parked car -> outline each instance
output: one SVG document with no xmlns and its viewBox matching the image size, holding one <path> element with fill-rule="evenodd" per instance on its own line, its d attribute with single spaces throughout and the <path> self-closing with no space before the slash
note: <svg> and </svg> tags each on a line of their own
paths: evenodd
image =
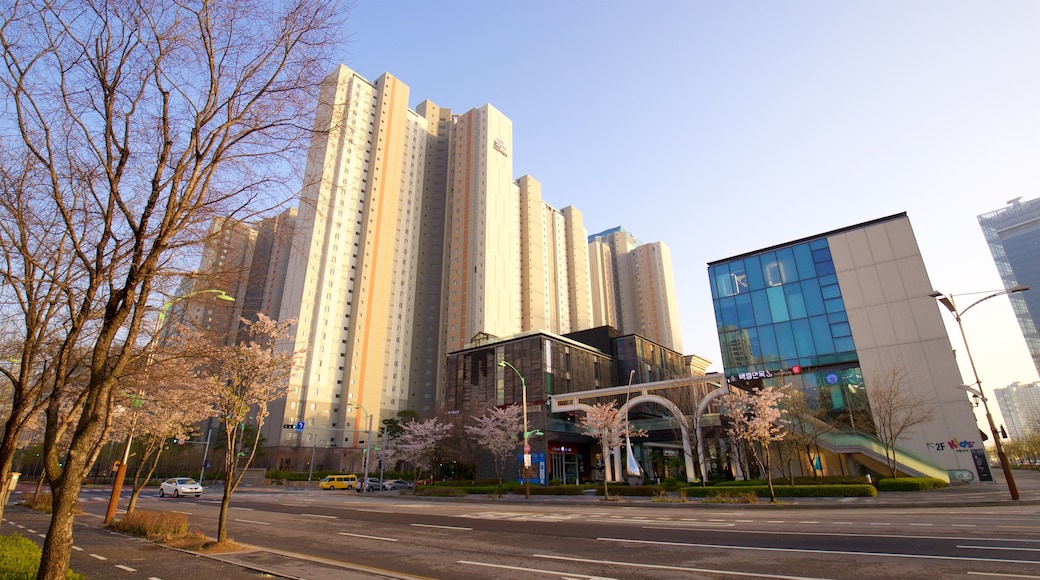
<svg viewBox="0 0 1040 580">
<path fill-rule="evenodd" d="M 357 489 L 359 481 L 356 475 L 351 474 L 347 475 L 343 474 L 337 474 L 335 475 L 329 475 L 320 480 L 319 484 L 319 488 L 324 490 L 341 489 Z"/>
<path fill-rule="evenodd" d="M 363 491 L 367 492 L 372 491 L 377 491 L 381 489 L 383 482 L 380 478 L 370 477 L 363 481 L 363 487 L 359 486 L 357 490 L 359 492 Z"/>
<path fill-rule="evenodd" d="M 175 477 L 167 480 L 160 484 L 159 496 L 164 498 L 167 494 L 176 497 L 180 497 L 188 495 L 192 495 L 199 498 L 204 488 L 192 478 L 184 477 Z"/>
<path fill-rule="evenodd" d="M 415 486 L 409 482 L 403 480 L 395 479 L 390 480 L 386 480 L 383 484 L 382 490 L 396 490 L 411 489 Z"/>
</svg>

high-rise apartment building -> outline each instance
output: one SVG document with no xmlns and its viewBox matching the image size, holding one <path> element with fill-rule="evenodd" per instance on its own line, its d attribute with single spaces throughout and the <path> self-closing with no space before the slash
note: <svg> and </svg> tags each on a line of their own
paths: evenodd
<svg viewBox="0 0 1040 580">
<path fill-rule="evenodd" d="M 990 249 L 1005 288 L 1010 289 L 1020 285 L 1029 286 L 1031 291 L 1011 293 L 1009 298 L 1036 368 L 1040 373 L 1040 334 L 1037 329 L 1040 324 L 1040 254 L 1037 250 L 1040 245 L 1040 199 L 1025 201 L 1015 197 L 1007 207 L 977 216 L 978 220 Z"/>
<path fill-rule="evenodd" d="M 269 282 L 260 304 L 279 304 L 278 319 L 295 319 L 295 349 L 305 351 L 291 375 L 288 396 L 272 405 L 264 432 L 273 461 L 289 466 L 301 456 L 300 450 L 323 449 L 317 462 L 331 468 L 356 469 L 357 449 L 369 443 L 368 422 L 376 433 L 382 421 L 408 408 L 430 417 L 443 410 L 445 355 L 491 337 L 510 337 L 526 331 L 566 333 L 593 327 L 594 317 L 587 235 L 580 211 L 572 206 L 557 210 L 542 199 L 541 183 L 529 175 L 513 180 L 512 121 L 489 104 L 458 114 L 424 100 L 413 111 L 408 108 L 409 87 L 388 73 L 371 83 L 343 65 L 325 78 L 291 242 L 285 246 L 258 246 L 258 253 L 282 259 L 271 271 L 284 268 L 284 285 Z M 674 316 L 674 296 L 645 308 L 637 303 L 642 287 L 657 294 L 673 287 L 667 248 L 648 244 L 645 256 L 633 250 L 625 261 L 634 320 L 642 318 L 671 344 L 677 342 L 678 326 L 652 318 Z"/>
<path fill-rule="evenodd" d="M 366 443 L 369 423 L 378 428 L 380 419 L 408 407 L 409 370 L 414 323 L 412 305 L 416 287 L 416 271 L 428 130 L 427 119 L 408 109 L 409 88 L 388 73 L 371 83 L 342 65 L 328 76 L 322 88 L 288 264 L 279 319 L 294 319 L 295 346 L 304 352 L 290 376 L 289 394 L 272 407 L 265 434 L 270 445 L 284 447 L 354 447 Z M 282 429 L 284 424 L 304 423 L 303 430 Z"/>
<path fill-rule="evenodd" d="M 994 393 L 1006 428 L 1006 432 L 1010 439 L 1020 441 L 1033 434 L 1040 434 L 1040 383 L 1021 384 L 1016 382 L 1006 387 L 994 389 Z"/>
<path fill-rule="evenodd" d="M 616 327 L 623 333 L 640 334 L 676 351 L 682 350 L 677 303 L 670 249 L 661 242 L 643 244 L 632 234 L 618 227 L 588 237 L 588 249 L 592 290 L 593 326 L 608 325 Z"/>
</svg>

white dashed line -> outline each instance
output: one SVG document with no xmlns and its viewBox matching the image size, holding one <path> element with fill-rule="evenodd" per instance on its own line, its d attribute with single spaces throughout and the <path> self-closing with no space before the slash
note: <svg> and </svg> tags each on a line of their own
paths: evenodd
<svg viewBox="0 0 1040 580">
<path fill-rule="evenodd" d="M 414 523 L 410 526 L 417 527 L 444 529 L 453 530 L 470 531 L 473 529 L 469 527 L 442 526 L 444 525 L 417 524 Z"/>
<path fill-rule="evenodd" d="M 136 572 L 137 570 L 128 566 L 122 565 L 116 565 L 115 567 L 122 570 L 130 572 Z"/>
<path fill-rule="evenodd" d="M 98 554 L 90 553 L 89 556 L 99 560 L 105 561 L 107 558 Z"/>
</svg>

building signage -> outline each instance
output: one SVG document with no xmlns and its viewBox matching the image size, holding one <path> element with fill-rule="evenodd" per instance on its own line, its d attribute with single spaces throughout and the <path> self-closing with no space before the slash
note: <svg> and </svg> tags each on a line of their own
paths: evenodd
<svg viewBox="0 0 1040 580">
<path fill-rule="evenodd" d="M 929 450 L 938 451 L 948 451 L 946 450 L 963 452 L 974 449 L 976 442 L 963 440 L 952 439 L 945 442 L 928 443 L 927 446 Z"/>
<path fill-rule="evenodd" d="M 494 141 L 493 148 L 497 151 L 508 158 L 508 153 L 506 145 L 502 138 L 498 138 Z"/>
<path fill-rule="evenodd" d="M 971 452 L 976 470 L 979 476 L 979 480 L 983 482 L 994 482 L 993 476 L 990 470 L 988 459 L 984 449 L 972 449 Z"/>
<path fill-rule="evenodd" d="M 740 373 L 734 377 L 729 377 L 729 380 L 752 380 L 766 378 L 772 378 L 773 376 L 771 372 L 767 370 L 763 371 L 754 371 L 750 372 Z"/>
</svg>

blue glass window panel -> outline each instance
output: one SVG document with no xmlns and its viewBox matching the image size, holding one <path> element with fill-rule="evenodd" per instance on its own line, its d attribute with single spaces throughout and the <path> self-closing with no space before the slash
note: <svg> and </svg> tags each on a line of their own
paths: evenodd
<svg viewBox="0 0 1040 580">
<path fill-rule="evenodd" d="M 849 324 L 845 322 L 830 324 L 830 329 L 831 335 L 835 338 L 846 337 L 851 336 L 851 332 Z"/>
<path fill-rule="evenodd" d="M 713 268 L 713 276 L 715 293 L 715 297 L 719 298 L 733 295 L 735 291 L 730 273 L 728 264 L 723 264 Z"/>
<path fill-rule="evenodd" d="M 792 319 L 806 318 L 807 314 L 805 303 L 802 294 L 801 284 L 794 282 L 783 286 L 787 300 L 789 316 Z"/>
<path fill-rule="evenodd" d="M 832 337 L 832 327 L 828 322 L 826 316 L 814 316 L 809 319 L 816 351 L 817 355 L 828 354 L 832 354 L 835 352 Z"/>
<path fill-rule="evenodd" d="M 852 337 L 845 337 L 841 338 L 835 338 L 834 343 L 836 352 L 854 352 L 855 348 L 854 343 Z"/>
<path fill-rule="evenodd" d="M 845 410 L 846 406 L 844 394 L 844 385 L 831 385 L 829 388 L 831 395 L 831 405 L 834 410 Z"/>
<path fill-rule="evenodd" d="M 713 301 L 714 305 L 715 316 L 719 332 L 721 332 L 723 328 L 720 304 L 718 299 Z"/>
<path fill-rule="evenodd" d="M 831 275 L 835 274 L 835 269 L 832 261 L 828 261 L 826 262 L 820 262 L 815 265 L 816 276 L 820 276 Z"/>
<path fill-rule="evenodd" d="M 776 360 L 780 358 L 774 330 L 775 329 L 771 326 L 760 326 L 757 333 L 759 342 L 760 350 L 758 355 L 761 362 Z"/>
<path fill-rule="evenodd" d="M 758 256 L 752 256 L 744 259 L 745 272 L 747 276 L 749 289 L 753 291 L 766 288 L 762 275 L 761 263 Z"/>
<path fill-rule="evenodd" d="M 833 312 L 844 311 L 844 306 L 842 298 L 838 297 L 839 298 L 834 298 L 825 300 L 825 307 L 828 313 Z"/>
<path fill-rule="evenodd" d="M 791 320 L 791 326 L 795 338 L 797 351 L 799 357 L 813 357 L 816 353 L 811 327 L 808 319 L 803 318 L 798 320 Z"/>
<path fill-rule="evenodd" d="M 777 261 L 780 268 L 781 278 L 783 283 L 787 283 L 799 280 L 798 272 L 795 261 L 794 254 L 791 248 L 784 248 L 776 251 Z"/>
<path fill-rule="evenodd" d="M 737 316 L 739 327 L 744 328 L 752 327 L 756 325 L 754 309 L 753 311 L 751 296 L 747 293 L 739 294 L 735 297 L 735 303 L 737 311 Z"/>
<path fill-rule="evenodd" d="M 797 267 L 799 278 L 803 280 L 810 278 L 815 277 L 815 268 L 809 244 L 798 244 L 793 249 L 794 256 Z"/>
<path fill-rule="evenodd" d="M 823 248 L 813 249 L 812 253 L 813 261 L 818 264 L 826 262 L 831 262 L 832 258 L 828 247 L 821 247 Z"/>
<path fill-rule="evenodd" d="M 738 321 L 735 300 L 733 297 L 719 298 L 719 304 L 722 316 L 722 324 L 724 328 L 737 327 Z"/>
<path fill-rule="evenodd" d="M 756 323 L 760 326 L 773 323 L 770 311 L 767 295 L 764 289 L 752 291 L 751 297 Z"/>
<path fill-rule="evenodd" d="M 789 320 L 789 316 L 784 292 L 782 286 L 777 286 L 766 289 L 767 296 L 770 307 L 772 321 L 775 323 Z"/>
<path fill-rule="evenodd" d="M 783 322 L 774 325 L 773 327 L 776 337 L 777 345 L 777 349 L 781 359 L 788 360 L 793 360 L 797 358 L 797 349 L 794 336 L 791 327 L 790 323 Z"/>
<path fill-rule="evenodd" d="M 730 278 L 734 289 L 734 293 L 739 294 L 748 292 L 748 281 L 745 270 L 744 262 L 740 260 L 729 263 L 730 269 Z"/>
<path fill-rule="evenodd" d="M 821 286 L 821 292 L 824 299 L 841 298 L 840 287 L 836 284 L 831 284 L 829 285 Z"/>
<path fill-rule="evenodd" d="M 821 286 L 832 285 L 837 285 L 838 283 L 837 276 L 834 274 L 830 274 L 828 275 L 824 275 L 819 277 L 819 282 Z"/>
<path fill-rule="evenodd" d="M 811 249 L 815 250 L 824 248 L 828 248 L 829 246 L 825 238 L 809 241 L 809 245 Z"/>
<path fill-rule="evenodd" d="M 751 363 L 754 364 L 761 353 L 761 348 L 758 333 L 756 328 L 752 327 L 743 331 L 748 341 L 751 351 L 752 358 Z"/>
<path fill-rule="evenodd" d="M 810 316 L 820 315 L 825 313 L 824 300 L 820 288 L 816 279 L 809 279 L 801 282 L 802 292 L 807 314 Z"/>
<path fill-rule="evenodd" d="M 829 323 L 847 322 L 848 318 L 847 313 L 843 310 L 844 311 L 833 313 L 829 313 L 827 316 Z"/>
<path fill-rule="evenodd" d="M 777 260 L 775 252 L 768 252 L 760 256 L 761 264 L 761 269 L 764 281 L 764 287 L 780 286 L 783 282 L 780 266 Z"/>
</svg>

